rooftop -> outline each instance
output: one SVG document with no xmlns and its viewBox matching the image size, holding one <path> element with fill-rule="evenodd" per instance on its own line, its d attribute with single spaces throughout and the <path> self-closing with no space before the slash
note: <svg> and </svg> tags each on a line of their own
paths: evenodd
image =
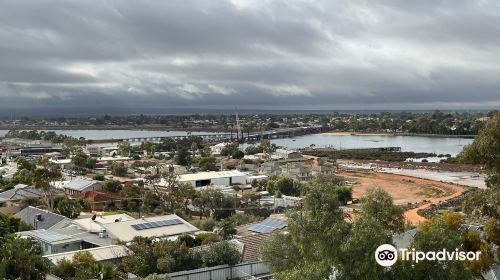
<svg viewBox="0 0 500 280">
<path fill-rule="evenodd" d="M 202 180 L 213 179 L 222 178 L 233 177 L 246 176 L 248 175 L 244 173 L 237 170 L 230 170 L 228 171 L 217 171 L 201 172 L 189 174 L 185 174 L 179 175 L 179 180 L 180 182 L 191 181 Z"/>
<path fill-rule="evenodd" d="M 104 224 L 108 224 L 123 221 L 127 221 L 134 220 L 134 218 L 126 214 L 114 214 L 116 215 L 97 216 L 93 221 L 91 217 L 88 218 L 76 219 L 72 222 L 88 232 L 98 233 L 105 229 L 101 226 Z"/>
<path fill-rule="evenodd" d="M 78 191 L 82 191 L 86 189 L 88 187 L 96 183 L 101 183 L 100 181 L 92 180 L 77 179 L 75 180 L 70 181 L 64 185 L 64 188 L 70 189 Z"/>
<path fill-rule="evenodd" d="M 70 223 L 71 221 L 70 219 L 64 216 L 45 210 L 37 208 L 32 206 L 28 206 L 15 214 L 16 217 L 21 219 L 24 222 L 30 225 L 34 226 L 35 221 L 36 219 L 36 229 L 49 229 L 55 225 L 59 223 Z M 37 215 L 40 215 L 40 219 L 37 218 Z"/>
<path fill-rule="evenodd" d="M 0 193 L 0 202 L 12 201 L 16 201 L 21 200 L 25 198 L 36 198 L 41 197 L 45 194 L 42 191 L 33 187 L 20 187 L 20 188 L 8 190 Z M 52 187 L 51 192 L 54 194 L 62 193 L 63 192 L 57 189 L 53 188 Z"/>
<path fill-rule="evenodd" d="M 200 230 L 176 215 L 172 214 L 173 215 L 168 215 L 138 219 L 107 224 L 102 225 L 111 236 L 122 241 L 131 241 L 135 236 L 150 237 L 175 237 L 179 235 L 193 233 Z"/>
<path fill-rule="evenodd" d="M 68 235 L 62 233 L 49 230 L 41 229 L 37 230 L 35 230 L 22 232 L 18 233 L 22 236 L 30 237 L 34 239 L 42 241 L 46 243 L 54 244 L 61 243 L 67 243 L 81 240 L 79 238 Z"/>
<path fill-rule="evenodd" d="M 78 252 L 90 252 L 96 261 L 102 261 L 111 260 L 124 257 L 130 255 L 131 252 L 128 250 L 126 246 L 122 245 L 110 245 L 106 246 L 76 251 L 67 252 L 43 256 L 48 259 L 53 263 L 56 264 L 64 259 L 68 260 L 72 260 L 73 256 Z"/>
</svg>

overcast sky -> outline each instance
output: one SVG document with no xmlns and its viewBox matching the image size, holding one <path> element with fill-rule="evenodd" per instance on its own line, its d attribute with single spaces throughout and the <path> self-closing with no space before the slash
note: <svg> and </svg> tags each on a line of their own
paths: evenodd
<svg viewBox="0 0 500 280">
<path fill-rule="evenodd" d="M 305 1 L 279 0 L 237 1 L 209 0 L 141 0 L 94 1 L 88 0 L 4 0 L 0 9 L 0 108 L 75 108 L 104 111 L 110 108 L 130 108 L 137 109 L 179 107 L 233 108 L 294 109 L 436 109 L 500 108 L 500 1 L 449 0 L 417 1 L 397 0 Z"/>
</svg>

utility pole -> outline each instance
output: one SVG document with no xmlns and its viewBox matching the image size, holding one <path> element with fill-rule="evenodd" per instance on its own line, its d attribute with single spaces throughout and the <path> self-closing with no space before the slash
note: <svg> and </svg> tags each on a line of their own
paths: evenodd
<svg viewBox="0 0 500 280">
<path fill-rule="evenodd" d="M 243 136 L 241 130 L 239 118 L 237 105 L 236 107 L 235 105 L 236 124 L 237 126 L 237 136 L 238 142 L 244 142 L 242 141 Z"/>
</svg>

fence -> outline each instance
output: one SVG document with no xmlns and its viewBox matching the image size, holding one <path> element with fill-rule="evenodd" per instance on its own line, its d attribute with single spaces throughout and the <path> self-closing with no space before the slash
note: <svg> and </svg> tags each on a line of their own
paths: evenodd
<svg viewBox="0 0 500 280">
<path fill-rule="evenodd" d="M 269 269 L 265 266 L 263 262 L 259 261 L 260 262 L 242 263 L 233 266 L 225 265 L 211 267 L 192 270 L 186 271 L 182 271 L 168 274 L 172 280 L 226 280 L 238 278 L 248 278 L 251 276 L 259 276 L 269 274 Z"/>
</svg>

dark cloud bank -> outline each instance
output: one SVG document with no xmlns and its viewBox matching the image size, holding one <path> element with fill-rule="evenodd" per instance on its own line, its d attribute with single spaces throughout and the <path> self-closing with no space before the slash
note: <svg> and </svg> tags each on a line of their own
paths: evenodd
<svg viewBox="0 0 500 280">
<path fill-rule="evenodd" d="M 149 1 L 102 1 L 8 0 L 2 2 L 0 13 L 0 108 L 3 112 L 28 111 L 107 112 L 147 112 L 151 108 L 157 113 L 170 108 L 231 108 L 236 105 L 248 109 L 471 109 L 500 107 L 500 2 L 461 0 L 437 1 L 291 1 L 287 0 L 225 1 L 193 1 L 189 0 Z"/>
</svg>

